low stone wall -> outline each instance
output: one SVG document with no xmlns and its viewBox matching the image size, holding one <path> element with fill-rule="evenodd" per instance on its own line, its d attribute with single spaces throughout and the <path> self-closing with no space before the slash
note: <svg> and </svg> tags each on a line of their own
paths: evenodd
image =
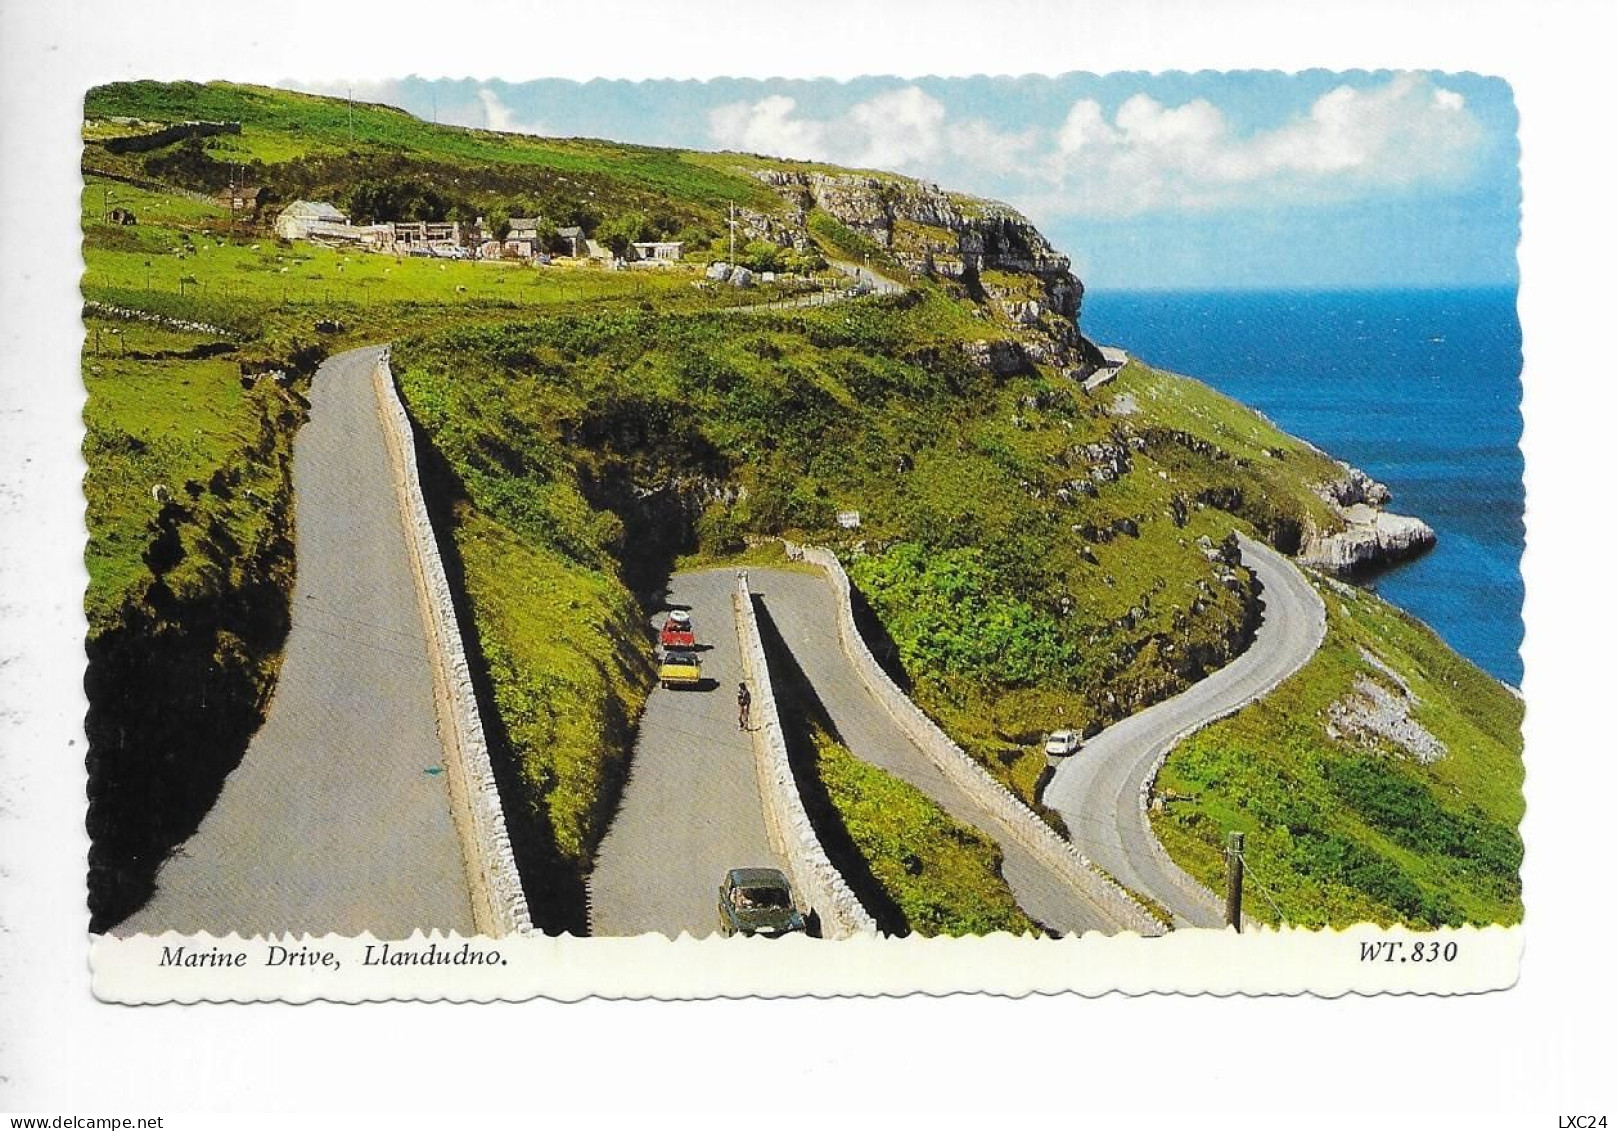
<svg viewBox="0 0 1617 1131">
<path fill-rule="evenodd" d="M 88 300 L 83 303 L 83 309 L 86 314 L 95 314 L 118 320 L 147 322 L 178 330 L 210 334 L 222 337 L 234 337 L 233 333 L 225 328 L 199 321 L 181 319 L 169 316 L 102 303 L 96 300 Z"/>
<path fill-rule="evenodd" d="M 378 356 L 373 378 L 383 430 L 396 472 L 402 518 L 412 554 L 433 660 L 440 734 L 445 751 L 453 815 L 462 844 L 471 892 L 474 922 L 482 935 L 533 934 L 529 909 L 514 858 L 450 590 L 420 484 L 412 428 L 394 385 L 386 348 Z"/>
<path fill-rule="evenodd" d="M 120 154 L 151 151 L 188 138 L 203 138 L 225 134 L 240 135 L 242 128 L 241 122 L 214 122 L 195 121 L 174 124 L 150 133 L 109 137 L 99 143 L 110 152 Z"/>
<path fill-rule="evenodd" d="M 758 779 L 771 840 L 787 862 L 794 890 L 802 904 L 818 912 L 822 937 L 838 939 L 877 931 L 877 925 L 827 857 L 801 800 L 789 760 L 746 574 L 741 572 L 734 597 L 742 667 L 752 691 L 752 733 Z"/>
<path fill-rule="evenodd" d="M 838 558 L 826 549 L 787 544 L 787 552 L 823 569 L 836 597 L 839 634 L 844 650 L 872 694 L 887 709 L 900 727 L 944 775 L 1000 821 L 1017 842 L 1111 914 L 1124 929 L 1156 936 L 1168 928 L 1117 884 L 1093 866 L 1073 845 L 1066 841 L 950 738 L 903 693 L 876 661 L 854 623 L 851 601 L 851 584 Z"/>
</svg>

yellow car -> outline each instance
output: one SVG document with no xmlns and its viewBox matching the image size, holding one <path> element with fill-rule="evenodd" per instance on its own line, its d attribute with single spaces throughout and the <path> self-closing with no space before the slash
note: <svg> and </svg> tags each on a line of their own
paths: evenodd
<svg viewBox="0 0 1617 1131">
<path fill-rule="evenodd" d="M 676 687 L 697 687 L 702 681 L 699 658 L 693 651 L 666 651 L 659 666 L 658 677 L 662 687 L 666 689 Z"/>
</svg>

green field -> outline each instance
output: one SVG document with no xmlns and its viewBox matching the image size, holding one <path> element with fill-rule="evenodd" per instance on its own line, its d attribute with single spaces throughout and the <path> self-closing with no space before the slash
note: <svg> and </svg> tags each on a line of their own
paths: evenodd
<svg viewBox="0 0 1617 1131">
<path fill-rule="evenodd" d="M 86 119 L 125 116 L 166 123 L 196 120 L 240 122 L 242 133 L 206 139 L 220 166 L 247 161 L 270 167 L 326 156 L 387 157 L 401 153 L 448 168 L 513 167 L 574 178 L 585 190 L 606 188 L 631 199 L 661 198 L 717 213 L 732 202 L 772 208 L 776 198 L 756 180 L 730 172 L 706 155 L 586 139 L 552 139 L 434 125 L 392 107 L 341 100 L 241 84 L 132 82 L 110 84 L 90 90 L 85 105 Z"/>
<path fill-rule="evenodd" d="M 81 288 L 87 297 L 126 306 L 184 313 L 229 325 L 271 317 L 290 322 L 332 318 L 381 331 L 418 319 L 510 318 L 538 308 L 606 302 L 701 306 L 771 299 L 779 292 L 695 292 L 692 272 L 647 270 L 615 272 L 594 267 L 558 265 L 538 268 L 511 262 L 451 261 L 386 255 L 278 240 L 272 235 L 231 233 L 225 210 L 184 197 L 142 190 L 91 176 L 83 193 L 86 269 Z M 141 220 L 134 226 L 109 225 L 100 221 L 106 192 L 115 205 L 131 208 Z"/>
</svg>

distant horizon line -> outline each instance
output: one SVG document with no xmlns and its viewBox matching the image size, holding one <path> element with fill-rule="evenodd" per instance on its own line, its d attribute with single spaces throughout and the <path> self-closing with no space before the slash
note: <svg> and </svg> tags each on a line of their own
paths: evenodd
<svg viewBox="0 0 1617 1131">
<path fill-rule="evenodd" d="M 1202 285 L 1183 285 L 1107 286 L 1091 283 L 1078 276 L 1084 287 L 1084 298 L 1098 293 L 1115 294 L 1355 294 L 1391 292 L 1447 292 L 1520 290 L 1520 280 L 1467 283 L 1383 283 L 1298 285 L 1274 284 L 1224 286 Z"/>
</svg>

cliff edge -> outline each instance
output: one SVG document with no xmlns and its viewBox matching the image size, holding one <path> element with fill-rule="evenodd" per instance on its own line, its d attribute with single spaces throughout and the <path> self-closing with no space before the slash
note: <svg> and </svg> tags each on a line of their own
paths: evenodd
<svg viewBox="0 0 1617 1131">
<path fill-rule="evenodd" d="M 807 242 L 808 217 L 815 208 L 888 254 L 897 264 L 912 275 L 956 281 L 1014 328 L 1022 357 L 994 365 L 1037 362 L 1066 370 L 1079 381 L 1104 364 L 1100 350 L 1079 333 L 1079 320 L 1084 289 L 1069 262 L 1023 214 L 1003 203 L 949 192 L 933 184 L 895 176 L 773 168 L 752 170 L 753 175 L 776 191 L 788 206 L 785 215 L 747 212 L 742 217 L 750 232 L 786 243 Z"/>
</svg>

